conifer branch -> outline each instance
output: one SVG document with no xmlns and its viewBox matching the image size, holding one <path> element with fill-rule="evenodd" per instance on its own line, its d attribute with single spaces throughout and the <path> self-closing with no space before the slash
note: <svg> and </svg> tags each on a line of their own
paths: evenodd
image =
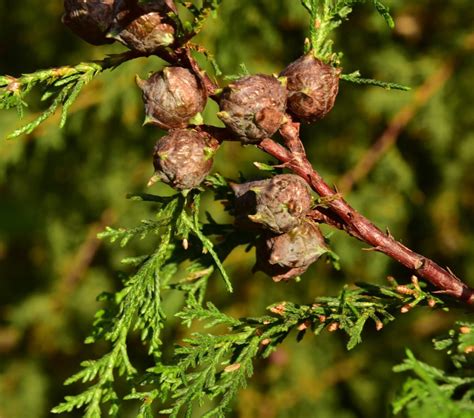
<svg viewBox="0 0 474 418">
<path fill-rule="evenodd" d="M 19 116 L 23 117 L 25 107 L 28 107 L 27 96 L 35 89 L 43 89 L 42 101 L 50 101 L 48 108 L 32 121 L 8 135 L 9 139 L 25 134 L 30 134 L 42 123 L 62 107 L 60 123 L 61 129 L 65 125 L 68 111 L 84 87 L 89 83 L 99 74 L 108 69 L 113 69 L 127 61 L 141 56 L 134 52 L 127 52 L 122 54 L 111 55 L 102 60 L 83 63 L 73 66 L 67 66 L 38 71 L 28 74 L 24 74 L 19 77 L 5 76 L 0 76 L 0 109 L 7 109 L 16 108 Z"/>
<path fill-rule="evenodd" d="M 191 2 L 182 0 L 180 0 L 181 2 L 189 11 L 192 14 L 193 18 L 192 22 L 184 22 L 183 26 L 184 32 L 183 38 L 179 40 L 180 45 L 185 43 L 199 33 L 202 29 L 205 22 L 209 16 L 215 17 L 222 0 L 204 0 L 200 7 L 197 6 Z"/>
<path fill-rule="evenodd" d="M 195 333 L 183 341 L 184 345 L 176 346 L 172 364 L 160 364 L 150 369 L 141 383 L 143 386 L 152 385 L 159 388 L 152 392 L 133 391 L 126 399 L 142 399 L 142 408 L 147 408 L 160 395 L 161 401 L 172 400 L 171 407 L 160 412 L 174 418 L 183 413 L 190 417 L 196 407 L 208 400 L 214 400 L 217 406 L 206 412 L 203 416 L 224 416 L 237 392 L 253 374 L 253 362 L 258 358 L 267 358 L 293 331 L 299 341 L 307 334 L 319 335 L 325 329 L 331 332 L 341 330 L 348 335 L 347 349 L 351 349 L 361 342 L 361 335 L 367 323 L 379 330 L 395 319 L 396 314 L 407 312 L 407 305 L 443 306 L 443 302 L 422 290 L 417 283 L 401 287 L 394 280 L 390 286 L 361 285 L 355 288 L 345 288 L 337 297 L 319 297 L 310 305 L 299 305 L 289 302 L 281 302 L 268 307 L 269 315 L 237 319 L 223 313 L 210 302 L 205 306 L 197 304 L 188 306 L 177 315 L 187 325 L 199 321 L 203 322 L 206 329 L 225 326 L 229 332 L 219 334 Z"/>
<path fill-rule="evenodd" d="M 454 373 L 449 374 L 443 370 L 429 365 L 417 359 L 413 353 L 407 349 L 406 354 L 407 358 L 393 369 L 396 373 L 410 373 L 411 377 L 407 379 L 396 399 L 392 404 L 393 412 L 397 414 L 404 411 L 410 416 L 433 416 L 441 412 L 447 417 L 470 417 L 474 412 L 474 379 L 472 372 L 474 345 L 474 323 L 458 322 L 446 337 L 434 340 L 435 350 L 445 350 L 457 369 Z"/>
<path fill-rule="evenodd" d="M 310 34 L 306 52 L 311 51 L 315 57 L 320 59 L 325 62 L 335 61 L 339 60 L 338 54 L 334 54 L 332 50 L 333 41 L 329 37 L 331 33 L 345 21 L 352 12 L 354 6 L 361 3 L 365 3 L 366 0 L 300 0 L 302 4 L 307 10 L 310 15 Z M 389 11 L 388 7 L 378 0 L 371 0 L 376 10 L 384 19 L 390 28 L 394 28 L 394 23 Z"/>
<path fill-rule="evenodd" d="M 346 81 L 356 84 L 361 85 L 367 85 L 379 87 L 383 88 L 387 90 L 394 90 L 409 91 L 410 87 L 402 85 L 398 83 L 388 82 L 372 79 L 368 79 L 360 77 L 360 73 L 357 71 L 350 74 L 341 74 L 339 79 Z"/>
<path fill-rule="evenodd" d="M 474 305 L 474 290 L 470 288 L 457 277 L 448 269 L 444 269 L 431 260 L 411 250 L 396 240 L 388 233 L 383 232 L 349 205 L 339 194 L 328 185 L 308 160 L 299 136 L 299 123 L 288 123 L 280 131 L 286 142 L 288 149 L 270 139 L 265 139 L 259 144 L 259 148 L 271 155 L 291 170 L 305 179 L 315 192 L 321 197 L 327 199 L 327 205 L 330 210 L 329 216 L 334 220 L 333 225 L 338 225 L 350 235 L 369 244 L 375 251 L 382 252 L 430 282 L 442 293 L 449 295 L 470 305 Z"/>
<path fill-rule="evenodd" d="M 102 357 L 82 363 L 82 369 L 65 383 L 81 382 L 90 385 L 81 394 L 68 397 L 52 411 L 61 413 L 84 408 L 86 417 L 101 417 L 106 406 L 110 416 L 118 416 L 121 401 L 116 380 L 124 381 L 130 393 L 125 399 L 141 401 L 141 416 L 152 417 L 154 409 L 171 417 L 190 416 L 205 402 L 213 402 L 213 406 L 204 416 L 223 417 L 230 407 L 235 396 L 253 374 L 253 364 L 256 358 L 267 358 L 293 331 L 298 341 L 311 332 L 318 336 L 323 330 L 345 332 L 349 351 L 361 342 L 364 329 L 370 324 L 378 330 L 416 306 L 443 307 L 446 301 L 427 291 L 414 275 L 411 284 L 401 285 L 392 280 L 388 287 L 365 284 L 344 287 L 338 296 L 317 297 L 312 304 L 301 305 L 286 301 L 271 305 L 265 316 L 236 319 L 206 300 L 207 283 L 215 272 L 220 272 L 230 292 L 233 286 L 221 262 L 239 245 L 255 246 L 256 235 L 270 232 L 244 233 L 236 225 L 218 224 L 209 215 L 205 223 L 200 218 L 200 187 L 205 172 L 196 184 L 187 187 L 185 192 L 166 197 L 144 194 L 129 196 L 134 200 L 149 202 L 158 207 L 153 220 L 146 220 L 134 228 L 108 228 L 99 236 L 124 246 L 134 239 L 155 238 L 155 245 L 151 253 L 123 260 L 137 269 L 124 282 L 123 288 L 115 294 L 103 294 L 100 300 L 107 303 L 107 308 L 97 313 L 92 334 L 86 342 L 106 341 L 111 349 Z M 299 133 L 299 125 L 286 118 L 288 90 L 279 81 L 273 80 L 283 91 L 281 112 L 270 115 L 270 122 L 278 121 L 287 121 L 280 130 L 284 146 L 268 138 L 258 144 L 259 148 L 280 161 L 280 168 L 288 168 L 305 180 L 321 198 L 312 212 L 303 211 L 296 227 L 306 224 L 308 215 L 318 222 L 326 222 L 369 244 L 373 250 L 383 252 L 436 286 L 440 293 L 474 305 L 474 292 L 451 272 L 401 244 L 388 233 L 384 233 L 350 206 L 338 192 L 330 187 L 308 161 Z M 114 68 L 126 61 L 147 54 L 132 52 L 109 57 L 104 60 L 27 74 L 20 77 L 0 77 L 0 108 L 16 108 L 22 114 L 29 93 L 36 87 L 44 88 L 43 100 L 51 102 L 49 107 L 34 121 L 14 132 L 12 136 L 31 132 L 62 106 L 61 127 L 65 124 L 68 110 L 86 85 L 104 70 Z M 179 2 L 192 14 L 192 22 L 181 23 L 174 2 L 165 0 L 171 12 L 162 18 L 171 19 L 174 43 L 156 46 L 153 53 L 173 65 L 186 67 L 194 76 L 200 98 L 219 99 L 220 88 L 199 66 L 191 52 L 201 49 L 187 42 L 200 31 L 205 19 L 219 8 L 221 0 L 203 0 L 199 6 L 183 0 Z M 333 53 L 330 35 L 363 0 L 301 0 L 310 14 L 311 24 L 308 51 L 326 63 L 338 65 L 341 55 Z M 406 386 L 404 396 L 394 409 L 411 408 L 414 399 L 425 400 L 417 391 L 434 387 L 447 396 L 431 393 L 427 400 L 450 401 L 455 390 L 473 383 L 472 377 L 446 376 L 440 371 L 418 361 L 407 351 L 408 360 L 396 371 L 413 371 L 420 380 Z M 206 329 L 218 327 L 214 332 L 194 332 L 174 348 L 172 363 L 163 358 L 162 331 L 169 313 L 162 306 L 163 292 L 182 292 L 182 302 L 173 314 L 187 327 L 201 321 Z M 463 350 L 456 358 L 459 364 L 466 362 L 466 355 L 474 351 L 470 325 L 464 324 L 470 330 L 437 343 L 445 348 Z M 154 364 L 144 375 L 135 364 L 129 352 L 128 337 L 138 334 Z M 207 177 L 205 185 L 214 191 L 216 200 L 227 200 L 232 193 L 229 184 L 221 175 Z M 360 78 L 357 72 L 340 77 L 349 82 L 403 90 L 408 88 L 399 84 Z M 190 126 L 195 134 L 213 133 L 221 140 L 237 140 L 237 134 L 221 128 Z M 391 27 L 394 23 L 387 8 L 380 0 L 372 0 L 374 7 Z M 258 115 L 264 123 L 268 114 L 259 111 L 259 115 L 244 114 L 244 122 L 254 123 Z M 473 390 L 468 390 L 463 400 L 472 408 Z M 181 131 L 193 118 L 185 119 L 184 124 L 170 127 Z M 184 158 L 178 161 L 178 172 L 190 159 Z M 301 184 L 308 196 L 308 211 L 312 201 L 306 185 Z M 337 264 L 337 257 L 324 247 L 324 251 Z M 273 172 L 273 167 L 260 164 L 259 168 Z M 256 144 L 263 136 L 258 136 L 247 143 Z M 171 155 L 157 157 L 170 160 Z M 339 82 L 339 71 L 334 79 Z M 334 97 L 338 87 L 335 83 Z"/>
</svg>

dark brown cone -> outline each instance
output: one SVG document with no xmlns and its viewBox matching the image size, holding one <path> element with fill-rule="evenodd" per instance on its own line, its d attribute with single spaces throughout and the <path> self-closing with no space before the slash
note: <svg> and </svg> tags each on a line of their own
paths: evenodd
<svg viewBox="0 0 474 418">
<path fill-rule="evenodd" d="M 239 184 L 232 184 L 231 186 L 236 196 L 235 207 L 236 223 L 244 227 L 253 225 L 279 233 L 288 232 L 299 224 L 301 220 L 311 208 L 312 201 L 310 192 L 308 187 L 304 180 L 298 176 L 293 174 L 283 174 L 274 176 L 269 179 Z"/>
<path fill-rule="evenodd" d="M 64 24 L 77 35 L 87 42 L 94 45 L 100 45 L 114 42 L 114 40 L 105 37 L 114 20 L 114 14 L 115 0 L 64 0 L 64 5 L 65 13 L 62 18 Z"/>
<path fill-rule="evenodd" d="M 177 11 L 174 3 L 170 0 L 158 0 L 148 4 L 143 5 L 139 5 L 137 0 L 117 0 L 121 6 L 117 8 L 114 24 L 109 32 L 108 36 L 117 40 L 132 50 L 138 52 L 145 54 L 153 54 L 158 49 L 170 45 L 174 42 L 174 36 L 175 30 L 173 21 L 168 17 L 168 13 Z"/>
<path fill-rule="evenodd" d="M 327 252 L 327 249 L 324 238 L 316 224 L 309 220 L 305 219 L 296 227 L 287 233 L 279 235 L 271 234 L 265 234 L 260 237 L 257 243 L 257 261 L 254 269 L 262 271 L 272 277 L 274 281 L 288 280 L 304 273 L 310 265 L 316 261 L 320 256 Z"/>
<path fill-rule="evenodd" d="M 190 119 L 203 110 L 205 106 L 207 98 L 207 94 L 205 89 L 201 87 L 195 76 L 187 69 L 180 67 L 165 67 L 162 71 L 155 73 L 146 81 L 141 80 L 137 78 L 137 83 L 142 90 L 146 113 L 146 123 L 154 124 L 163 129 L 182 128 L 186 127 Z"/>
<path fill-rule="evenodd" d="M 324 117 L 333 108 L 339 87 L 339 78 L 341 70 L 325 63 L 314 57 L 311 53 L 301 57 L 289 65 L 281 74 L 281 76 L 287 77 L 288 101 L 288 109 L 290 113 L 302 121 L 310 123 L 314 122 Z"/>
<path fill-rule="evenodd" d="M 242 78 L 225 88 L 219 101 L 220 109 L 218 116 L 233 133 L 240 138 L 242 143 L 259 143 L 262 139 L 273 136 L 284 121 L 287 95 L 285 86 L 276 77 L 265 75 L 253 75 Z"/>
<path fill-rule="evenodd" d="M 153 160 L 155 170 L 155 174 L 150 181 L 150 185 L 156 181 L 160 180 L 178 190 L 185 190 L 194 188 L 199 186 L 211 169 L 213 161 L 212 158 L 219 145 L 217 141 L 206 133 L 188 129 L 175 129 L 170 131 L 167 135 L 159 139 L 155 146 Z"/>
</svg>

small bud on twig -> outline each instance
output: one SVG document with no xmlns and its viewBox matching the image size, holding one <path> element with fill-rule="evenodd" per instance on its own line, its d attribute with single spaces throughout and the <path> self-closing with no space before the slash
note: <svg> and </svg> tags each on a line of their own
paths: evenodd
<svg viewBox="0 0 474 418">
<path fill-rule="evenodd" d="M 459 330 L 461 334 L 467 334 L 471 332 L 471 328 L 467 326 L 461 326 Z"/>
<path fill-rule="evenodd" d="M 311 326 L 311 321 L 307 320 L 306 321 L 300 324 L 297 328 L 299 331 L 303 331 L 307 329 Z"/>
<path fill-rule="evenodd" d="M 334 332 L 338 330 L 340 326 L 341 325 L 337 322 L 331 322 L 333 323 L 329 324 L 327 328 L 329 332 Z"/>
<path fill-rule="evenodd" d="M 232 364 L 224 368 L 224 372 L 227 373 L 233 372 L 239 369 L 240 369 L 241 366 L 240 363 L 234 363 L 236 364 Z"/>
<path fill-rule="evenodd" d="M 415 295 L 417 292 L 414 290 L 409 288 L 405 285 L 397 285 L 395 289 L 397 292 L 403 295 Z"/>
<path fill-rule="evenodd" d="M 271 312 L 275 314 L 280 315 L 282 316 L 285 312 L 285 307 L 286 303 L 284 302 L 280 304 L 272 307 L 270 309 Z"/>
<path fill-rule="evenodd" d="M 405 305 L 400 309 L 400 311 L 402 314 L 407 313 L 412 309 L 412 306 L 409 304 Z"/>
<path fill-rule="evenodd" d="M 387 280 L 390 285 L 394 287 L 398 286 L 398 284 L 396 280 L 393 276 L 387 276 Z"/>
</svg>

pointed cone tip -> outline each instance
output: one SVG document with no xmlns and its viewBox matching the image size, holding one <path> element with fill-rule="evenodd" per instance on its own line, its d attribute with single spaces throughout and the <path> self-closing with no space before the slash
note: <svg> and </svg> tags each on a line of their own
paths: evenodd
<svg viewBox="0 0 474 418">
<path fill-rule="evenodd" d="M 237 193 L 239 190 L 241 185 L 238 183 L 234 183 L 236 182 L 229 181 L 228 183 L 230 187 L 233 191 L 235 193 Z"/>
<path fill-rule="evenodd" d="M 151 178 L 149 180 L 147 184 L 147 187 L 150 187 L 156 183 L 161 180 L 160 174 L 157 172 L 155 172 Z"/>
<path fill-rule="evenodd" d="M 121 39 L 119 35 L 120 31 L 111 30 L 105 34 L 105 37 L 108 39 L 114 39 L 120 41 L 121 41 Z"/>
<path fill-rule="evenodd" d="M 255 214 L 253 215 L 248 215 L 247 217 L 252 221 L 256 223 L 258 223 L 262 220 L 262 216 L 259 214 Z"/>
<path fill-rule="evenodd" d="M 141 79 L 139 75 L 135 75 L 135 81 L 137 85 L 140 89 L 144 90 L 145 86 L 146 86 L 147 82 L 146 80 Z"/>
<path fill-rule="evenodd" d="M 202 114 L 199 112 L 190 119 L 189 120 L 189 124 L 198 126 L 204 124 L 204 120 Z"/>
<path fill-rule="evenodd" d="M 152 117 L 154 116 L 146 115 L 142 124 L 142 126 L 152 125 L 156 124 L 156 120 Z"/>
<path fill-rule="evenodd" d="M 283 87 L 286 87 L 287 85 L 288 78 L 285 76 L 278 76 L 277 78 L 280 83 Z"/>
</svg>

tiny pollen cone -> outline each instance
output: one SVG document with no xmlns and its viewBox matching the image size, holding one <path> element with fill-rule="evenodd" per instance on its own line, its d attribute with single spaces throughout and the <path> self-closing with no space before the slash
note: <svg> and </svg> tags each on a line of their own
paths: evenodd
<svg viewBox="0 0 474 418">
<path fill-rule="evenodd" d="M 340 327 L 339 323 L 335 322 L 331 322 L 333 323 L 329 324 L 327 328 L 329 332 L 333 332 L 337 331 Z"/>
<path fill-rule="evenodd" d="M 161 178 L 159 172 L 155 172 L 151 178 L 149 180 L 147 184 L 147 187 L 150 187 L 156 183 L 161 180 Z"/>
<path fill-rule="evenodd" d="M 461 334 L 467 334 L 471 332 L 471 329 L 467 326 L 461 326 L 459 330 Z"/>
</svg>

